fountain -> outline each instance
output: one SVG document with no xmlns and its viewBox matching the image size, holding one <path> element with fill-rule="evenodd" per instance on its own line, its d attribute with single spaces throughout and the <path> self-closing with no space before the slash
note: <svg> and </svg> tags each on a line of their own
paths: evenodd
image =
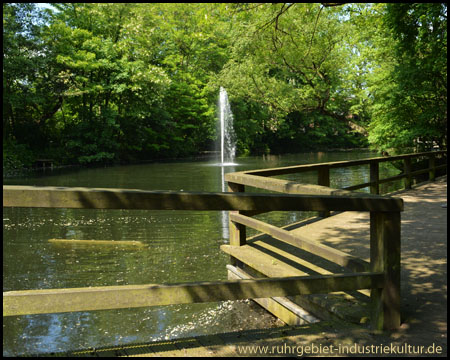
<svg viewBox="0 0 450 360">
<path fill-rule="evenodd" d="M 220 141 L 221 166 L 226 166 L 237 165 L 234 163 L 235 149 L 235 135 L 233 127 L 233 115 L 231 111 L 230 105 L 228 101 L 228 96 L 226 90 L 222 87 L 220 87 L 219 105 L 220 137 Z"/>
<path fill-rule="evenodd" d="M 220 135 L 220 163 L 218 164 L 221 168 L 221 178 L 222 192 L 227 191 L 225 181 L 225 167 L 229 167 L 227 171 L 234 171 L 233 165 L 237 165 L 234 161 L 236 147 L 235 146 L 235 135 L 233 125 L 233 116 L 228 99 L 228 95 L 226 91 L 223 87 L 220 87 L 219 104 L 219 113 Z M 222 239 L 229 239 L 229 233 L 228 224 L 229 222 L 228 211 L 222 211 L 221 217 L 222 223 Z"/>
</svg>

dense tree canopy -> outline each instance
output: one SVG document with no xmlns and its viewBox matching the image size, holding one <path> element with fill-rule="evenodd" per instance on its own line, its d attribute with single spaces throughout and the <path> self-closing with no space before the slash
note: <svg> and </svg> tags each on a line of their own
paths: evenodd
<svg viewBox="0 0 450 360">
<path fill-rule="evenodd" d="M 393 43 L 390 49 L 393 55 L 392 64 L 388 67 L 381 69 L 378 83 L 374 82 L 373 88 L 374 104 L 371 119 L 371 131 L 369 139 L 380 147 L 389 148 L 405 148 L 414 143 L 418 143 L 422 149 L 429 149 L 435 144 L 445 148 L 447 144 L 447 4 L 435 3 L 409 3 L 407 4 L 390 4 L 386 6 L 385 22 Z"/>
<path fill-rule="evenodd" d="M 340 4 L 328 3 L 234 4 L 53 3 L 53 10 L 42 8 L 33 3 L 3 3 L 3 122 L 4 162 L 25 164 L 39 157 L 50 157 L 61 163 L 85 164 L 187 156 L 212 149 L 217 136 L 217 100 L 220 85 L 227 89 L 234 114 L 239 153 L 288 152 L 325 148 L 367 146 L 367 139 L 374 148 L 402 151 L 414 146 L 447 148 L 447 7 L 445 3 Z"/>
</svg>

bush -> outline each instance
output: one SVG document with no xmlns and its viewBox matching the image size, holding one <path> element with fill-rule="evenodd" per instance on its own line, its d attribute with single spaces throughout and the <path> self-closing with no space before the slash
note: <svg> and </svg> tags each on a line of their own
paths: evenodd
<svg viewBox="0 0 450 360">
<path fill-rule="evenodd" d="M 17 173 L 26 168 L 31 168 L 35 160 L 35 156 L 28 146 L 24 144 L 19 144 L 14 140 L 8 140 L 3 143 L 3 175 L 10 176 Z"/>
</svg>

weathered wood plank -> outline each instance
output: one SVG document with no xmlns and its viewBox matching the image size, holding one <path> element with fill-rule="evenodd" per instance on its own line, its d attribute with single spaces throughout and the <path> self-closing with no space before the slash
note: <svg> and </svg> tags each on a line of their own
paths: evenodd
<svg viewBox="0 0 450 360">
<path fill-rule="evenodd" d="M 371 184 L 370 189 L 370 193 L 378 195 L 379 193 L 379 163 L 377 162 L 371 162 L 370 165 L 370 180 Z"/>
<path fill-rule="evenodd" d="M 316 195 L 330 195 L 339 196 L 377 198 L 369 194 L 355 193 L 346 190 L 336 189 L 321 185 L 309 184 L 304 184 L 288 180 L 251 175 L 239 173 L 231 173 L 226 174 L 227 182 L 237 181 L 241 184 L 257 188 L 289 194 Z"/>
<path fill-rule="evenodd" d="M 429 174 L 429 179 L 430 181 L 434 181 L 435 180 L 436 170 L 436 159 L 434 154 L 430 154 L 429 157 L 429 169 L 430 167 Z"/>
<path fill-rule="evenodd" d="M 299 249 L 295 249 L 290 245 L 279 241 L 275 239 L 269 239 L 265 238 L 264 240 L 257 240 L 251 242 L 250 246 L 259 249 L 272 257 L 276 263 L 285 261 L 289 264 L 293 263 L 298 264 L 299 268 L 304 269 L 310 275 L 314 275 L 319 274 L 324 275 L 345 272 L 340 269 L 336 269 L 337 266 L 333 266 L 333 270 L 324 262 L 320 263 L 313 259 L 309 258 L 310 261 L 306 260 L 307 256 L 305 256 L 304 251 Z M 370 297 L 370 290 L 361 290 L 357 292 L 367 297 Z"/>
<path fill-rule="evenodd" d="M 392 182 L 394 181 L 403 179 L 405 176 L 405 174 L 401 173 L 403 174 L 396 175 L 394 176 L 381 179 L 378 180 L 378 184 L 382 184 Z"/>
<path fill-rule="evenodd" d="M 371 295 L 373 309 L 372 310 L 372 326 L 376 329 L 396 329 L 400 326 L 401 316 L 400 309 L 401 303 L 400 289 L 401 245 L 400 236 L 401 226 L 400 213 L 370 213 L 371 218 L 370 221 L 371 225 L 370 244 L 371 270 L 375 272 L 380 270 L 386 274 L 384 287 L 372 290 Z"/>
<path fill-rule="evenodd" d="M 246 230 L 245 226 L 229 221 L 229 234 L 230 244 L 234 246 L 240 246 L 245 245 L 246 241 Z M 228 192 L 238 192 L 242 193 L 245 192 L 245 186 L 241 184 L 228 183 Z M 240 213 L 237 210 L 236 213 Z"/>
<path fill-rule="evenodd" d="M 366 262 L 358 258 L 333 248 L 306 238 L 299 235 L 295 235 L 290 232 L 252 218 L 236 214 L 230 214 L 230 220 L 236 222 L 243 224 L 270 235 L 277 239 L 324 258 L 340 265 L 356 271 L 366 271 L 370 265 Z"/>
<path fill-rule="evenodd" d="M 356 273 L 354 274 L 322 275 L 302 277 L 276 278 L 228 281 L 222 282 L 207 282 L 165 285 L 135 285 L 100 287 L 61 289 L 35 290 L 12 291 L 3 293 L 3 316 L 68 312 L 155 306 L 175 304 L 194 303 L 271 297 L 272 296 L 286 296 L 302 294 L 323 293 L 373 288 L 377 288 L 383 285 L 384 275 L 380 273 Z"/>
<path fill-rule="evenodd" d="M 352 190 L 368 187 L 376 187 L 376 185 L 401 179 L 406 175 L 402 174 L 376 181 L 359 184 L 340 189 L 331 188 L 326 186 L 310 184 L 303 184 L 292 181 L 266 177 L 251 175 L 240 175 L 239 178 L 234 178 L 232 173 L 228 179 L 236 181 L 241 181 L 242 184 L 262 189 L 279 192 L 287 194 L 329 195 L 347 197 L 380 199 L 380 197 L 376 195 L 365 193 L 359 193 L 351 191 Z"/>
<path fill-rule="evenodd" d="M 147 245 L 139 241 L 128 241 L 106 240 L 90 240 L 70 239 L 49 239 L 48 242 L 53 243 L 59 245 L 93 245 L 122 246 L 143 247 Z"/>
<path fill-rule="evenodd" d="M 272 298 L 266 298 L 252 299 L 254 301 L 288 325 L 300 325 L 308 323 L 313 323 L 321 321 L 287 298 L 285 297 L 274 297 Z M 228 275 L 228 279 L 251 279 L 254 278 L 241 269 L 227 264 Z"/>
<path fill-rule="evenodd" d="M 427 169 L 423 169 L 409 172 L 410 173 L 403 173 L 393 176 L 377 180 L 379 181 L 377 182 L 368 182 L 347 187 L 343 188 L 344 190 L 348 190 L 348 191 L 360 189 L 362 188 L 376 186 L 376 183 L 381 184 L 387 183 L 405 178 L 405 188 L 411 188 L 406 186 L 408 186 L 408 182 L 407 181 L 413 177 L 422 174 L 430 172 L 430 168 L 425 168 Z M 443 168 L 447 167 L 444 163 L 443 165 L 437 166 L 436 165 L 436 169 Z"/>
<path fill-rule="evenodd" d="M 294 264 L 300 268 L 309 270 L 304 270 L 306 273 L 311 275 L 316 274 L 322 274 L 322 275 L 335 273 L 328 270 L 324 267 L 312 262 L 305 259 L 305 252 L 297 247 L 294 247 L 285 242 L 281 242 L 275 239 L 269 239 L 265 238 L 262 240 L 253 241 L 249 244 L 251 247 L 262 251 L 272 259 L 275 263 L 284 262 L 284 261 L 288 264 Z"/>
<path fill-rule="evenodd" d="M 335 168 L 365 165 L 375 162 L 384 162 L 400 160 L 407 158 L 414 158 L 428 156 L 430 152 L 424 152 L 420 153 L 416 153 L 400 155 L 396 156 L 380 157 L 356 160 L 344 161 L 331 162 L 316 164 L 308 164 L 284 167 L 264 169 L 254 170 L 250 170 L 233 174 L 243 174 L 263 176 L 273 176 L 297 173 L 314 170 L 317 170 L 321 167 L 326 166 L 330 168 Z M 435 151 L 432 153 L 436 155 L 447 154 L 446 149 L 441 151 Z M 227 180 L 227 173 L 224 178 Z"/>
<path fill-rule="evenodd" d="M 370 296 L 370 290 L 359 290 L 356 292 L 336 292 L 331 296 L 309 295 L 311 296 L 296 296 L 291 300 L 310 313 L 321 319 L 335 319 L 339 318 L 347 321 L 359 323 L 362 318 L 368 316 L 370 312 L 361 296 L 362 294 L 368 301 Z M 284 262 L 282 258 L 274 256 L 259 248 L 253 248 L 255 242 L 240 248 L 225 245 L 221 246 L 222 250 L 237 257 L 251 268 L 264 275 L 270 277 L 281 274 L 297 276 L 298 272 L 306 271 L 311 275 L 318 272 L 322 274 L 331 273 L 324 269 L 318 269 L 317 266 L 313 266 L 314 271 L 310 272 L 302 267 L 310 267 L 310 264 L 302 261 L 300 269 L 293 268 L 291 261 Z M 275 252 L 282 254 L 286 257 L 286 252 L 282 251 L 277 251 L 271 247 L 270 248 Z M 299 257 L 293 256 L 289 256 L 289 260 L 297 261 Z M 354 306 L 361 303 L 361 306 Z M 258 241 L 258 245 L 263 242 Z M 243 270 L 247 271 L 247 267 Z M 261 275 L 256 276 L 261 278 Z"/>
<path fill-rule="evenodd" d="M 282 261 L 276 259 L 269 256 L 264 252 L 250 245 L 246 245 L 239 247 L 227 245 L 221 245 L 220 249 L 224 252 L 237 259 L 247 266 L 248 266 L 262 274 L 271 278 L 276 278 L 298 276 L 307 276 L 308 273 Z"/>
<path fill-rule="evenodd" d="M 318 184 L 319 186 L 330 187 L 330 171 L 329 167 L 322 167 L 318 169 Z M 326 212 L 321 212 L 320 211 L 319 216 L 323 217 L 327 217 L 331 216 L 329 211 L 324 211 Z"/>
<path fill-rule="evenodd" d="M 275 211 L 279 210 L 318 211 L 403 211 L 403 200 L 399 198 L 382 197 L 376 198 L 370 198 L 363 196 L 348 197 L 325 195 L 256 194 L 244 193 L 205 193 L 137 190 L 121 189 L 48 187 L 19 186 L 3 186 L 3 207 L 42 207 L 65 208 L 106 209 L 166 210 L 254 210 Z"/>
<path fill-rule="evenodd" d="M 404 183 L 405 189 L 411 189 L 412 187 L 412 177 L 411 173 L 412 169 L 411 164 L 411 158 L 405 158 L 403 162 L 404 162 L 404 169 L 405 181 Z"/>
<path fill-rule="evenodd" d="M 365 182 L 367 183 L 358 184 L 346 187 L 343 188 L 343 189 L 348 191 L 352 191 L 368 187 L 369 187 L 373 184 L 370 182 Z"/>
</svg>

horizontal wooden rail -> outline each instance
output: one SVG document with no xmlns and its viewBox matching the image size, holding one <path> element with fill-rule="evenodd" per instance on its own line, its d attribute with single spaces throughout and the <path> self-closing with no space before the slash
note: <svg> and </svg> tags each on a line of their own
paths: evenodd
<svg viewBox="0 0 450 360">
<path fill-rule="evenodd" d="M 355 271 L 367 271 L 370 267 L 369 263 L 361 259 L 320 243 L 311 240 L 300 235 L 294 235 L 288 231 L 266 223 L 246 216 L 234 213 L 230 213 L 230 220 L 252 228 L 270 235 L 279 240 L 324 258 L 344 267 L 346 267 Z"/>
<path fill-rule="evenodd" d="M 409 176 L 414 176 L 426 173 L 433 169 L 429 168 L 426 169 L 418 170 L 413 172 L 407 173 L 401 173 L 401 174 L 379 180 L 378 183 L 381 184 L 390 182 L 398 180 L 400 180 Z M 365 188 L 370 186 L 374 184 L 376 182 L 369 182 L 365 183 L 344 187 L 343 190 L 346 190 L 350 191 Z M 436 169 L 441 169 L 446 168 L 446 167 L 445 163 L 444 165 L 440 165 L 435 168 Z"/>
<path fill-rule="evenodd" d="M 373 309 L 372 324 L 375 329 L 397 329 L 400 325 L 400 229 L 401 225 L 400 214 L 403 209 L 403 201 L 381 211 L 368 208 L 379 199 L 394 199 L 386 196 L 379 196 L 381 184 L 405 178 L 405 188 L 411 188 L 412 177 L 427 172 L 431 181 L 435 179 L 437 169 L 443 168 L 447 165 L 436 165 L 436 156 L 446 155 L 446 151 L 422 153 L 348 161 L 333 162 L 229 173 L 225 175 L 229 190 L 235 193 L 244 193 L 246 186 L 288 194 L 312 195 L 317 201 L 324 196 L 332 196 L 338 201 L 342 200 L 341 210 L 336 206 L 323 208 L 315 207 L 321 217 L 328 217 L 331 211 L 348 211 L 348 203 L 353 199 L 359 202 L 367 202 L 365 209 L 370 212 L 370 249 L 371 259 L 370 264 L 335 249 L 263 222 L 249 217 L 253 212 L 230 213 L 230 246 L 220 248 L 230 254 L 232 262 L 238 267 L 248 263 L 241 254 L 246 250 L 246 226 L 250 227 L 272 236 L 274 238 L 292 245 L 355 271 L 365 271 L 369 266 L 371 271 L 384 271 L 385 281 L 382 289 L 373 290 L 371 294 Z M 330 169 L 369 165 L 369 181 L 342 189 L 330 189 Z M 273 176 L 305 172 L 317 171 L 317 185 L 300 183 L 295 181 L 273 178 Z M 379 163 L 403 160 L 403 173 L 392 177 L 380 179 Z M 427 169 L 412 171 L 411 158 L 427 157 L 429 165 Z M 355 193 L 349 190 L 370 187 L 370 194 Z"/>
<path fill-rule="evenodd" d="M 126 247 L 145 247 L 148 245 L 140 241 L 132 241 L 128 240 L 124 241 L 118 240 L 93 240 L 71 239 L 49 239 L 48 242 L 57 245 L 65 246 L 70 245 L 76 245 L 99 246 L 103 246 Z"/>
<path fill-rule="evenodd" d="M 274 297 L 270 298 L 266 298 L 252 299 L 257 303 L 264 308 L 275 315 L 285 323 L 292 326 L 319 322 L 320 320 L 306 311 L 287 297 Z M 249 274 L 241 268 L 230 265 L 226 265 L 229 280 L 236 279 L 254 279 L 255 277 Z M 366 289 L 361 291 L 367 291 Z"/>
<path fill-rule="evenodd" d="M 426 172 L 429 170 L 425 171 L 417 171 L 413 173 L 407 174 L 403 173 L 398 175 L 382 179 L 380 179 L 377 181 L 368 182 L 351 186 L 349 186 L 342 189 L 346 190 L 355 190 L 372 186 L 376 184 L 381 184 L 391 182 L 396 180 L 400 180 L 408 176 L 414 175 Z"/>
<path fill-rule="evenodd" d="M 399 198 L 380 197 L 354 196 L 314 195 L 303 195 L 247 193 L 205 193 L 137 190 L 118 189 L 81 188 L 18 186 L 3 186 L 3 207 L 41 207 L 64 208 L 103 209 L 169 210 L 222 210 L 259 211 L 379 211 L 403 211 L 403 200 Z"/>
<path fill-rule="evenodd" d="M 328 275 L 281 278 L 271 278 L 217 282 L 205 282 L 165 285 L 133 285 L 42 290 L 28 290 L 3 292 L 3 316 L 11 316 L 82 311 L 143 307 L 176 304 L 210 302 L 228 300 L 263 298 L 274 296 L 286 296 L 306 294 L 328 293 L 338 291 L 348 291 L 364 289 L 377 289 L 382 287 L 384 283 L 384 274 L 378 272 Z"/>
<path fill-rule="evenodd" d="M 394 329 L 400 325 L 400 259 L 400 213 L 403 209 L 403 199 L 377 196 L 380 184 L 405 177 L 405 184 L 409 184 L 412 176 L 428 172 L 432 181 L 437 170 L 447 165 L 436 165 L 435 156 L 447 153 L 441 152 L 411 154 L 391 157 L 306 165 L 273 169 L 267 169 L 225 174 L 231 193 L 204 193 L 118 189 L 12 186 L 3 186 L 3 207 L 34 207 L 100 209 L 173 210 L 232 210 L 242 212 L 230 214 L 230 245 L 245 245 L 245 226 L 249 226 L 283 241 L 358 272 L 351 274 L 327 274 L 297 277 L 258 279 L 223 282 L 210 282 L 164 285 L 136 285 L 65 289 L 12 291 L 4 293 L 4 316 L 127 308 L 173 304 L 287 296 L 371 289 L 374 307 L 373 322 L 374 328 Z M 369 266 L 367 262 L 335 249 L 246 216 L 265 211 L 318 211 L 325 215 L 331 211 L 371 211 L 371 255 L 370 272 L 366 272 Z M 350 187 L 346 189 L 330 189 L 330 169 L 370 164 L 370 182 Z M 263 177 L 310 171 L 318 171 L 318 185 L 307 185 L 292 181 Z M 404 173 L 390 178 L 379 179 L 379 162 L 404 160 Z M 429 157 L 429 168 L 411 172 L 411 159 L 416 157 Z M 280 192 L 284 194 L 243 193 L 245 185 Z M 370 186 L 372 194 L 353 193 L 347 190 Z"/>
<path fill-rule="evenodd" d="M 436 155 L 447 154 L 447 150 L 438 151 L 417 153 L 394 156 L 370 158 L 357 160 L 342 161 L 314 164 L 308 164 L 285 167 L 273 168 L 267 169 L 251 170 L 233 173 L 234 174 L 242 174 L 264 176 L 275 176 L 318 170 L 322 168 L 338 168 L 355 166 L 366 165 L 372 163 L 379 163 L 399 160 L 403 160 L 408 158 L 427 157 Z M 225 175 L 227 182 L 227 178 L 229 174 Z"/>
<path fill-rule="evenodd" d="M 379 196 L 365 193 L 357 193 L 349 191 L 350 187 L 343 189 L 337 189 L 326 186 L 311 184 L 304 184 L 293 181 L 267 177 L 245 174 L 243 175 L 239 173 L 229 173 L 227 177 L 227 181 L 266 190 L 274 191 L 289 194 L 331 195 L 335 196 L 350 197 L 366 198 L 379 199 Z M 373 183 L 369 182 L 361 185 L 361 187 L 366 187 L 371 185 Z"/>
<path fill-rule="evenodd" d="M 388 183 L 396 180 L 405 179 L 405 188 L 411 188 L 412 178 L 421 174 L 429 173 L 429 180 L 434 181 L 436 174 L 436 170 L 445 169 L 447 164 L 436 165 L 436 157 L 440 155 L 446 156 L 447 150 L 436 151 L 385 157 L 381 157 L 357 160 L 332 162 L 315 164 L 309 164 L 285 167 L 229 173 L 225 175 L 225 180 L 232 186 L 232 191 L 244 191 L 244 186 L 249 186 L 262 189 L 284 193 L 293 194 L 341 195 L 353 196 L 351 191 L 370 187 L 370 193 L 374 195 L 378 195 L 380 190 L 380 184 Z M 340 168 L 364 165 L 370 165 L 370 181 L 362 184 L 358 184 L 339 189 L 330 188 L 330 169 L 335 168 Z M 304 184 L 295 181 L 291 181 L 273 178 L 273 176 L 306 172 L 308 171 L 316 171 L 318 176 L 318 185 Z M 382 162 L 399 161 L 403 160 L 404 172 L 398 175 L 382 179 L 379 178 L 379 164 Z M 429 168 L 411 171 L 411 158 L 429 158 Z M 318 215 L 326 217 L 330 215 L 329 211 L 322 211 Z M 233 187 L 241 186 L 241 190 L 234 189 Z"/>
</svg>

